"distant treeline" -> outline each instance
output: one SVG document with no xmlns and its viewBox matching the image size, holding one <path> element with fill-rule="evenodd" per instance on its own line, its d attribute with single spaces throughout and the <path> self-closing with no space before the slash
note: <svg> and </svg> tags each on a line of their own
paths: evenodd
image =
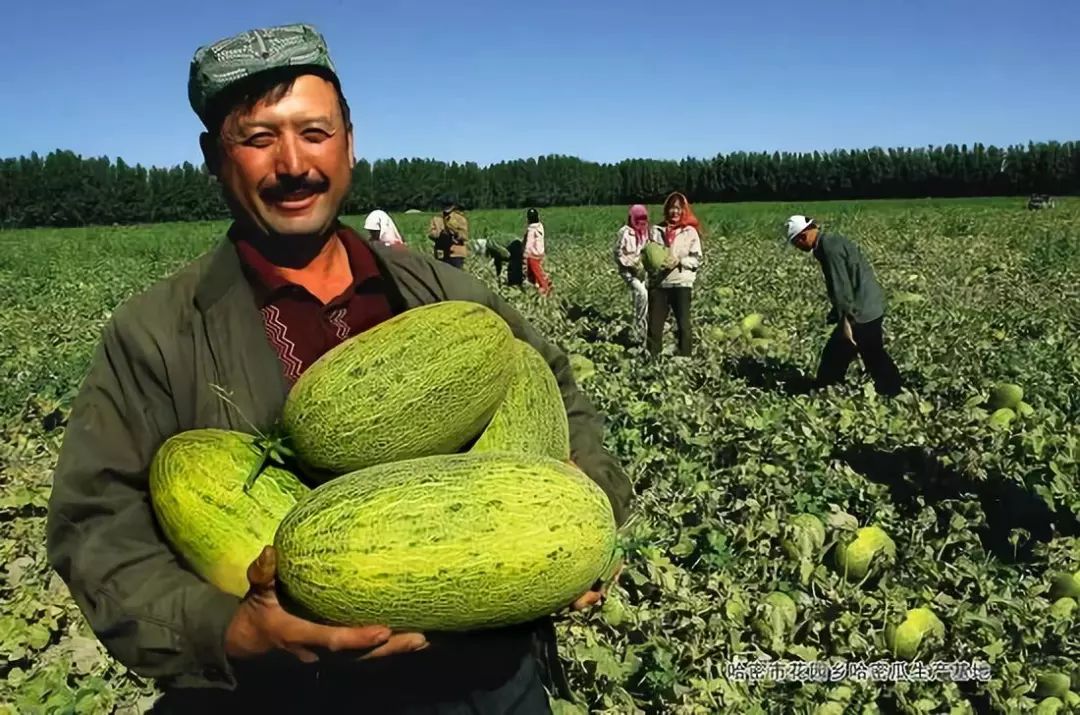
<svg viewBox="0 0 1080 715">
<path fill-rule="evenodd" d="M 601 164 L 559 155 L 503 162 L 485 167 L 425 159 L 358 161 L 345 212 L 356 215 L 376 207 L 392 210 L 435 208 L 442 195 L 451 194 L 468 209 L 656 203 L 673 190 L 681 190 L 696 202 L 765 201 L 1025 195 L 1029 193 L 1074 194 L 1080 189 L 1080 142 L 1050 142 L 1000 148 L 981 144 L 910 149 L 867 149 L 804 153 L 733 153 L 706 159 L 663 160 L 629 159 L 613 164 Z M 204 169 L 188 163 L 172 168 L 133 166 L 120 159 L 84 158 L 69 151 L 55 151 L 44 157 L 38 155 L 0 160 L 0 228 L 221 219 L 228 215 L 217 185 Z"/>
</svg>

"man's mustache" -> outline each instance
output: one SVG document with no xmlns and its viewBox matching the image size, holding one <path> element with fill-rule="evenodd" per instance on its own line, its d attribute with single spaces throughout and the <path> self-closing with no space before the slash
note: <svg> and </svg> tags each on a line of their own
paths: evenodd
<svg viewBox="0 0 1080 715">
<path fill-rule="evenodd" d="M 317 194 L 326 192 L 329 188 L 329 180 L 320 176 L 312 177 L 306 176 L 291 178 L 285 177 L 279 178 L 276 183 L 262 187 L 259 194 L 267 201 L 281 201 L 286 199 L 291 195 L 299 193 L 310 193 Z"/>
</svg>

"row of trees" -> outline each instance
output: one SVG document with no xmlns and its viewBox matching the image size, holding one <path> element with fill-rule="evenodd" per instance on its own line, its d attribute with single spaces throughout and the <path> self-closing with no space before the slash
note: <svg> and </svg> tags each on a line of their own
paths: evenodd
<svg viewBox="0 0 1080 715">
<path fill-rule="evenodd" d="M 663 160 L 629 159 L 611 165 L 557 155 L 503 162 L 486 167 L 425 159 L 358 161 L 346 213 L 361 213 L 376 207 L 392 210 L 435 208 L 443 194 L 453 194 L 466 208 L 518 208 L 528 206 L 624 204 L 661 201 L 670 191 L 681 190 L 696 202 L 986 196 L 1030 193 L 1071 194 L 1080 191 L 1080 142 L 1050 142 L 1000 148 L 981 144 L 910 149 L 873 149 L 802 153 L 733 153 L 706 159 Z M 38 155 L 0 160 L 0 227 L 60 226 L 216 219 L 228 216 L 215 181 L 201 168 L 188 163 L 172 168 L 133 166 L 120 159 L 84 158 L 69 151 L 54 151 L 43 158 Z"/>
</svg>

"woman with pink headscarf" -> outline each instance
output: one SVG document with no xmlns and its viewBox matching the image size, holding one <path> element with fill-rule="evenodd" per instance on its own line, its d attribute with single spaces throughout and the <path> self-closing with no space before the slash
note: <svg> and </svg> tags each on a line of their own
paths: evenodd
<svg viewBox="0 0 1080 715">
<path fill-rule="evenodd" d="M 626 224 L 619 229 L 615 250 L 615 260 L 620 275 L 630 288 L 633 300 L 634 324 L 639 337 L 643 342 L 647 334 L 648 298 L 648 288 L 645 282 L 645 272 L 641 262 L 641 250 L 651 240 L 659 240 L 659 228 L 650 224 L 646 206 L 635 203 L 629 210 Z"/>
</svg>

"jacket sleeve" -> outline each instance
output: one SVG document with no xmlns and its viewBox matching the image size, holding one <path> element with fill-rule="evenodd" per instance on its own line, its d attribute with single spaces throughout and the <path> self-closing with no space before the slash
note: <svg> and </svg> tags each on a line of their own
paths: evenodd
<svg viewBox="0 0 1080 715">
<path fill-rule="evenodd" d="M 543 251 L 540 249 L 539 242 L 541 235 L 538 228 L 530 225 L 526 230 L 525 245 L 526 256 L 534 258 L 543 256 Z"/>
<path fill-rule="evenodd" d="M 834 307 L 837 313 L 837 320 L 853 316 L 855 307 L 855 293 L 851 275 L 850 257 L 848 252 L 839 247 L 827 255 L 826 267 L 833 288 L 834 300 Z"/>
<path fill-rule="evenodd" d="M 634 255 L 630 249 L 631 245 L 630 237 L 634 235 L 626 227 L 622 227 L 618 233 L 615 248 L 615 259 L 617 264 L 621 267 L 631 269 L 640 263 L 640 255 Z"/>
<path fill-rule="evenodd" d="M 429 224 L 428 235 L 430 240 L 434 241 L 438 239 L 442 231 L 442 223 L 438 217 L 433 217 Z"/>
<path fill-rule="evenodd" d="M 568 415 L 572 459 L 578 467 L 601 487 L 608 497 L 618 524 L 622 525 L 628 519 L 634 488 L 618 461 L 604 446 L 604 424 L 602 418 L 576 384 L 568 359 L 564 352 L 545 338 L 509 304 L 469 274 L 418 255 L 426 263 L 423 272 L 432 271 L 428 276 L 417 276 L 422 284 L 435 284 L 430 300 L 466 300 L 480 303 L 494 310 L 507 322 L 515 336 L 529 343 L 543 355 L 556 377 Z"/>
<path fill-rule="evenodd" d="M 159 678 L 176 686 L 231 687 L 235 685 L 225 653 L 225 632 L 240 599 L 215 588 L 181 566 L 159 533 L 148 495 L 148 467 L 157 448 L 177 428 L 160 350 L 146 331 L 112 322 L 107 326 L 87 376 L 74 403 L 54 475 L 47 519 L 47 551 L 50 564 L 60 574 L 96 636 L 116 659 L 141 676 Z"/>
<path fill-rule="evenodd" d="M 687 254 L 680 259 L 679 268 L 687 270 L 696 270 L 700 265 L 702 257 L 702 249 L 700 236 L 697 230 L 692 227 L 689 228 L 692 233 L 689 244 Z"/>
</svg>

